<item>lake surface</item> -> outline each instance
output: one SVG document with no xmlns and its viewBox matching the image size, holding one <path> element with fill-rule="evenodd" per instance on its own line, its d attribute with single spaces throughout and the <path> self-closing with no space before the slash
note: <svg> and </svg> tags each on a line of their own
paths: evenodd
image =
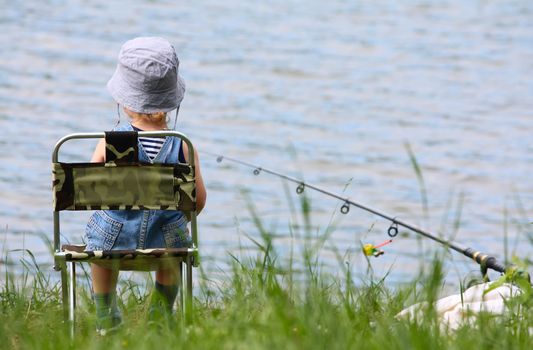
<svg viewBox="0 0 533 350">
<path fill-rule="evenodd" d="M 174 43 L 181 61 L 180 70 L 188 86 L 176 128 L 190 136 L 200 151 L 220 153 L 294 176 L 377 209 L 503 259 L 514 254 L 525 258 L 532 254 L 533 192 L 533 3 L 529 1 L 345 1 L 199 2 L 137 1 L 125 6 L 115 1 L 1 1 L 0 27 L 0 110 L 1 145 L 0 200 L 0 250 L 16 262 L 20 254 L 9 250 L 29 248 L 44 267 L 52 262 L 40 235 L 52 236 L 51 183 L 50 161 L 53 144 L 66 133 L 110 130 L 117 121 L 116 106 L 104 87 L 115 68 L 117 54 L 123 42 L 138 35 L 162 35 Z M 202 250 L 213 273 L 227 260 L 227 252 L 252 243 L 246 236 L 258 237 L 248 206 L 252 202 L 265 227 L 278 234 L 277 248 L 284 257 L 291 248 L 290 227 L 303 221 L 291 211 L 291 204 L 298 206 L 296 187 L 264 173 L 254 177 L 251 169 L 217 159 L 204 153 L 201 158 L 209 203 L 199 219 Z M 331 249 L 336 248 L 360 275 L 368 266 L 359 251 L 361 243 L 386 241 L 389 223 L 352 207 L 347 216 L 339 213 L 340 201 L 306 190 L 311 202 L 313 232 L 323 232 L 332 225 L 336 226 L 321 255 L 324 266 L 334 269 L 338 263 Z M 426 240 L 421 244 L 412 234 L 398 239 L 385 248 L 387 254 L 371 262 L 379 275 L 391 268 L 390 281 L 403 281 L 412 278 L 420 262 L 429 259 L 437 246 Z M 65 238 L 78 242 L 87 219 L 86 213 L 68 213 L 62 217 Z M 69 143 L 60 156 L 64 160 L 89 160 L 94 144 L 90 142 Z M 409 143 L 421 167 L 427 193 L 429 214 L 424 216 L 417 177 L 404 144 Z M 452 253 L 450 280 L 456 280 L 477 267 L 465 258 Z M 296 251 L 302 248 L 300 239 L 292 239 Z"/>
</svg>

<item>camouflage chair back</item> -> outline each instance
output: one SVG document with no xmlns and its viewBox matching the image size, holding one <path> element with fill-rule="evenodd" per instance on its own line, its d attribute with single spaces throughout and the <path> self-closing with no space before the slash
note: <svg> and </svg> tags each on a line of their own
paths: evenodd
<svg viewBox="0 0 533 350">
<path fill-rule="evenodd" d="M 180 274 L 180 307 L 185 310 L 186 319 L 190 321 L 192 316 L 192 268 L 198 261 L 198 250 L 196 212 L 194 151 L 191 143 L 185 135 L 175 131 L 139 132 L 120 131 L 101 133 L 83 133 L 67 135 L 58 141 L 52 154 L 54 206 L 54 253 L 55 269 L 61 272 L 62 299 L 65 321 L 70 321 L 72 335 L 74 331 L 76 299 L 76 278 L 75 263 L 91 262 L 124 270 L 155 270 L 164 264 L 176 267 Z M 60 211 L 67 210 L 181 210 L 190 220 L 193 245 L 191 248 L 174 248 L 96 251 L 87 251 L 83 245 L 61 245 Z M 189 164 L 151 164 L 138 162 L 138 136 L 153 137 L 178 136 L 188 145 Z M 59 148 L 67 141 L 75 139 L 102 138 L 106 138 L 106 163 L 64 163 L 58 161 Z M 185 297 L 182 289 L 184 264 L 186 265 L 185 272 L 186 290 Z"/>
</svg>

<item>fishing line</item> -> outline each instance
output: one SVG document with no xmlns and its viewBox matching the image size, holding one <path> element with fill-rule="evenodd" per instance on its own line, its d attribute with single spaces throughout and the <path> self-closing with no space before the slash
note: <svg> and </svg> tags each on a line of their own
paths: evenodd
<svg viewBox="0 0 533 350">
<path fill-rule="evenodd" d="M 514 271 L 518 268 L 513 265 L 507 267 L 497 261 L 495 257 L 480 252 L 468 247 L 464 247 L 454 242 L 443 239 L 431 233 L 416 226 L 398 219 L 399 218 L 387 214 L 354 201 L 349 198 L 341 196 L 317 186 L 285 174 L 238 159 L 206 151 L 201 152 L 217 158 L 215 159 L 219 164 L 225 160 L 234 163 L 242 165 L 253 169 L 253 174 L 257 176 L 263 172 L 286 180 L 297 184 L 296 190 L 297 194 L 302 194 L 306 188 L 308 188 L 328 196 L 339 200 L 343 203 L 340 209 L 341 214 L 348 214 L 351 206 L 364 210 L 391 222 L 391 224 L 386 233 L 392 238 L 397 236 L 400 226 L 439 243 L 456 251 L 472 259 L 480 265 L 482 274 L 485 278 L 487 275 L 487 268 L 502 273 Z"/>
</svg>

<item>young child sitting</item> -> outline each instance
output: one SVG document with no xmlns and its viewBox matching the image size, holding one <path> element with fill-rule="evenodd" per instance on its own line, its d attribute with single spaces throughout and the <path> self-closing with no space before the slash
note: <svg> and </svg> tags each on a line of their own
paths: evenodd
<svg viewBox="0 0 533 350">
<path fill-rule="evenodd" d="M 140 37 L 126 42 L 121 49 L 116 70 L 107 85 L 110 94 L 129 117 L 131 122 L 114 129 L 118 131 L 151 131 L 168 129 L 167 113 L 176 109 L 176 116 L 185 91 L 185 85 L 179 74 L 179 61 L 173 46 L 166 39 L 155 37 Z M 186 216 L 181 211 L 149 210 L 108 210 L 94 212 L 86 227 L 87 250 L 141 249 L 189 247 L 192 243 L 188 229 Z M 93 289 L 97 318 L 97 330 L 103 333 L 118 326 L 122 322 L 116 303 L 116 289 L 118 270 L 92 264 L 91 268 Z M 188 161 L 188 146 L 177 137 L 157 138 L 139 138 L 138 153 L 140 162 L 175 163 Z M 155 291 L 150 308 L 150 316 L 170 314 L 177 294 L 179 277 L 177 269 L 161 267 L 156 273 Z M 201 212 L 206 200 L 206 192 L 202 177 L 198 156 L 195 151 L 196 200 L 197 212 Z M 105 162 L 105 141 L 101 140 L 97 145 L 91 160 L 93 162 Z"/>
</svg>

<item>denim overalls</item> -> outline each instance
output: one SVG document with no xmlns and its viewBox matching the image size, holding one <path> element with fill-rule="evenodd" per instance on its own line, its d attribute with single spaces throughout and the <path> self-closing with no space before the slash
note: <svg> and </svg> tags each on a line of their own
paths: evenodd
<svg viewBox="0 0 533 350">
<path fill-rule="evenodd" d="M 95 211 L 90 218 L 85 230 L 86 236 L 87 250 L 106 250 L 160 248 L 169 248 L 190 247 L 192 242 L 187 225 L 187 219 L 181 211 L 163 210 L 106 210 L 104 211 Z M 138 146 L 139 161 L 144 162 L 167 163 L 178 163 L 181 139 L 174 137 L 167 137 L 159 153 L 152 162 L 147 155 L 140 142 Z M 115 131 L 132 131 L 133 127 L 129 124 L 116 127 Z"/>
</svg>

